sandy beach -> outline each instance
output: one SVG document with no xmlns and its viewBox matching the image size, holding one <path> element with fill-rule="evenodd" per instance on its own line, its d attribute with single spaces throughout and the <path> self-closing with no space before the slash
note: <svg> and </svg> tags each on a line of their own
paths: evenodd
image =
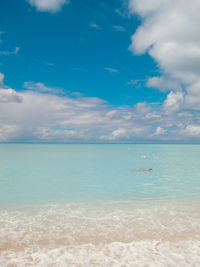
<svg viewBox="0 0 200 267">
<path fill-rule="evenodd" d="M 104 266 L 197 266 L 200 264 L 200 219 L 199 201 L 188 202 L 160 201 L 155 202 L 139 201 L 129 201 L 121 202 L 105 201 L 107 202 L 94 204 L 88 203 L 75 203 L 58 205 L 27 206 L 17 211 L 13 209 L 0 211 L 0 262 L 1 266 Z"/>
</svg>

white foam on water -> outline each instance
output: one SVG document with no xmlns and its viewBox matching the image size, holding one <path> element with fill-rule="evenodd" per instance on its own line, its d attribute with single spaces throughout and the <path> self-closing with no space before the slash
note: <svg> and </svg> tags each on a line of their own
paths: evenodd
<svg viewBox="0 0 200 267">
<path fill-rule="evenodd" d="M 200 241 L 181 241 L 177 242 L 159 241 L 152 241 L 146 240 L 144 241 L 136 241 L 129 243 L 115 242 L 99 245 L 87 244 L 76 246 L 67 247 L 65 246 L 53 249 L 35 249 L 35 250 L 28 248 L 23 251 L 18 252 L 10 251 L 3 252 L 0 261 L 1 266 L 37 266 L 46 267 L 55 266 L 59 267 L 64 266 L 121 266 L 181 266 L 199 266 L 200 262 Z"/>
<path fill-rule="evenodd" d="M 110 202 L 91 204 L 87 203 L 77 204 L 43 205 L 39 206 L 25 207 L 16 210 L 10 209 L 0 209 L 0 266 L 103 266 L 200 266 L 200 208 L 199 203 L 170 203 L 159 202 L 155 203 L 147 202 L 119 202 Z"/>
</svg>

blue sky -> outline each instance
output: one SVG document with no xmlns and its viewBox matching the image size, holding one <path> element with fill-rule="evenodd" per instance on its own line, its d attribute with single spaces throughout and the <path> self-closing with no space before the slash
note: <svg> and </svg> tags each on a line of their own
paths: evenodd
<svg viewBox="0 0 200 267">
<path fill-rule="evenodd" d="M 152 72 L 157 70 L 156 65 L 151 58 L 147 55 L 141 57 L 135 56 L 127 49 L 131 43 L 130 36 L 138 26 L 139 20 L 136 16 L 130 18 L 118 14 L 117 10 L 122 8 L 121 12 L 128 12 L 119 1 L 85 1 L 81 3 L 77 0 L 72 1 L 69 5 L 64 5 L 62 11 L 55 14 L 44 12 L 38 12 L 25 1 L 15 2 L 8 0 L 3 5 L 0 16 L 1 16 L 2 39 L 1 50 L 8 51 L 14 50 L 16 46 L 21 48 L 16 57 L 1 57 L 2 66 L 1 71 L 6 74 L 5 83 L 20 91 L 24 81 L 40 81 L 50 86 L 58 86 L 67 91 L 76 91 L 88 96 L 93 96 L 105 99 L 110 103 L 116 105 L 127 104 L 131 105 L 139 101 L 149 101 L 151 97 L 152 93 L 159 99 L 159 93 L 148 90 L 143 90 L 141 95 L 142 88 L 137 91 L 137 85 L 131 85 L 126 84 L 131 80 L 143 80 L 148 76 L 152 76 Z M 112 73 L 112 69 L 119 71 Z M 143 87 L 142 81 L 140 86 Z"/>
<path fill-rule="evenodd" d="M 199 24 L 197 11 L 199 5 L 197 1 L 193 0 L 190 5 L 184 0 L 182 6 L 179 0 L 172 1 L 160 0 L 132 0 L 128 1 L 114 0 L 95 1 L 61 0 L 9 0 L 1 2 L 0 15 L 0 113 L 0 141 L 5 142 L 183 142 L 199 142 L 200 134 L 199 114 L 200 102 L 199 60 L 200 50 L 199 40 L 196 36 Z"/>
</svg>

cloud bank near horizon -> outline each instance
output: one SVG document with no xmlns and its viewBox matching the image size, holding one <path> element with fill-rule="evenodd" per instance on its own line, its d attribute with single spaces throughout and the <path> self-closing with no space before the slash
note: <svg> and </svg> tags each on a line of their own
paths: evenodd
<svg viewBox="0 0 200 267">
<path fill-rule="evenodd" d="M 74 96 L 61 94 L 53 88 L 48 87 L 41 83 L 36 83 L 30 82 L 25 84 L 27 88 L 21 91 L 17 91 L 4 85 L 3 81 L 4 75 L 0 74 L 0 141 L 3 142 L 132 142 L 130 141 L 140 142 L 144 141 L 151 142 L 163 141 L 164 142 L 188 140 L 194 140 L 200 138 L 200 127 L 194 123 L 199 119 L 199 114 L 194 115 L 188 111 L 180 112 L 178 108 L 174 110 L 174 95 L 169 96 L 162 106 L 141 102 L 132 107 L 123 106 L 113 107 L 103 100 L 95 97 L 85 97 L 81 95 Z M 176 95 L 177 98 L 176 103 L 182 101 L 181 97 Z M 173 112 L 169 111 L 173 105 Z"/>
</svg>

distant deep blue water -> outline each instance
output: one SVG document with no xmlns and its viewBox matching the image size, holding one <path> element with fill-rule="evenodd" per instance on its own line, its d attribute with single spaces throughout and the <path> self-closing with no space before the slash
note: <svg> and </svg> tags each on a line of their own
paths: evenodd
<svg viewBox="0 0 200 267">
<path fill-rule="evenodd" d="M 200 145 L 174 145 L 96 144 L 58 144 L 0 144 L 0 266 L 36 266 L 40 267 L 61 266 L 150 266 L 155 267 L 176 266 L 200 266 Z M 137 169 L 146 169 L 153 168 L 151 172 L 138 172 Z"/>
</svg>

